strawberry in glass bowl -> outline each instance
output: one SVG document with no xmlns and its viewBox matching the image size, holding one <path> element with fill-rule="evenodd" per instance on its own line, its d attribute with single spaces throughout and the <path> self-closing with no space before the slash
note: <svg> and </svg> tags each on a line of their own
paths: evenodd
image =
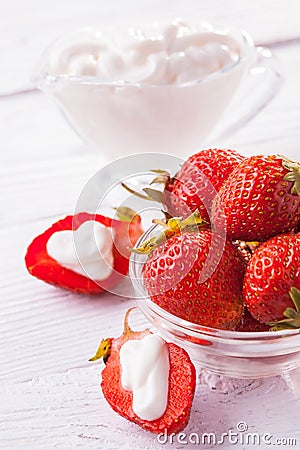
<svg viewBox="0 0 300 450">
<path fill-rule="evenodd" d="M 223 375 L 244 378 L 261 378 L 280 374 L 292 381 L 296 390 L 300 369 L 300 285 L 299 252 L 300 180 L 300 164 L 280 155 L 268 156 L 260 155 L 243 159 L 234 169 L 215 196 L 209 222 L 202 219 L 197 210 L 187 218 L 169 217 L 166 222 L 158 221 L 139 239 L 132 253 L 130 264 L 130 273 L 139 308 L 164 337 L 187 349 L 193 360 L 200 366 Z M 267 217 L 265 225 L 261 217 Z"/>
</svg>

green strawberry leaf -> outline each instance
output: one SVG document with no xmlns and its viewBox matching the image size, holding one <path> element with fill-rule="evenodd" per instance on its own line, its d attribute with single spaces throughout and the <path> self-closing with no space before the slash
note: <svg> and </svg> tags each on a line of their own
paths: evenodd
<svg viewBox="0 0 300 450">
<path fill-rule="evenodd" d="M 271 330 L 276 331 L 287 329 L 300 329 L 300 291 L 296 287 L 292 287 L 289 292 L 290 297 L 295 305 L 295 309 L 290 307 L 286 308 L 283 315 L 287 318 L 276 322 L 271 322 L 267 324 L 272 327 Z"/>
<path fill-rule="evenodd" d="M 292 194 L 300 196 L 300 163 L 293 161 L 290 160 L 284 156 L 280 155 L 278 155 L 282 160 L 282 165 L 288 172 L 284 177 L 284 181 L 294 182 L 291 191 Z"/>
<path fill-rule="evenodd" d="M 132 253 L 139 254 L 150 255 L 151 252 L 158 246 L 164 243 L 167 239 L 166 235 L 164 231 L 163 231 L 158 234 L 158 235 L 151 238 L 143 243 L 140 247 L 136 248 L 128 248 Z"/>
<path fill-rule="evenodd" d="M 121 186 L 130 193 L 141 199 L 151 201 L 155 201 L 159 203 L 163 204 L 164 197 L 163 192 L 154 189 L 148 188 L 144 188 L 143 190 L 145 194 L 136 191 L 132 188 L 126 184 L 122 182 Z"/>
<path fill-rule="evenodd" d="M 96 361 L 102 358 L 103 358 L 104 363 L 106 364 L 107 361 L 110 354 L 112 343 L 112 339 L 110 338 L 106 338 L 108 339 L 102 339 L 102 340 L 94 356 L 89 359 L 89 361 Z"/>
<path fill-rule="evenodd" d="M 131 222 L 133 219 L 137 214 L 134 210 L 128 207 L 122 206 L 118 207 L 115 207 L 116 213 L 119 220 L 126 222 Z"/>
<path fill-rule="evenodd" d="M 122 182 L 121 185 L 122 187 L 130 193 L 134 195 L 139 198 L 146 200 L 151 200 L 152 202 L 152 198 L 151 198 L 147 195 L 142 194 L 136 191 L 132 188 L 130 187 L 126 184 Z"/>
<path fill-rule="evenodd" d="M 163 203 L 163 192 L 159 191 L 155 189 L 148 188 L 144 188 L 143 190 L 146 194 L 150 200 L 155 201 L 159 203 Z"/>
<path fill-rule="evenodd" d="M 196 231 L 203 227 L 207 227 L 209 225 L 202 219 L 198 210 L 197 210 L 185 219 L 181 217 L 173 217 L 169 218 L 166 222 L 160 219 L 153 219 L 152 222 L 160 225 L 164 228 L 159 234 L 149 239 L 143 243 L 140 247 L 136 248 L 129 248 L 130 251 L 137 254 L 144 254 L 148 255 L 157 247 L 162 244 L 168 239 L 172 236 L 176 234 L 181 232 L 192 231 Z"/>
<path fill-rule="evenodd" d="M 300 292 L 297 288 L 293 287 L 290 290 L 290 294 L 289 292 L 291 299 L 292 299 L 298 313 L 300 313 Z"/>
<path fill-rule="evenodd" d="M 150 185 L 157 184 L 163 184 L 166 186 L 170 179 L 170 173 L 165 170 L 158 169 L 154 169 L 150 171 L 158 175 L 151 181 Z"/>
</svg>

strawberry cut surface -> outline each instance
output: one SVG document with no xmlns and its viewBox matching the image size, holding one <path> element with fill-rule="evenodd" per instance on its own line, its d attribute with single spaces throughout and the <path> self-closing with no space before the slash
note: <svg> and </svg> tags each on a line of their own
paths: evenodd
<svg viewBox="0 0 300 450">
<path fill-rule="evenodd" d="M 131 421 L 136 423 L 146 430 L 156 433 L 164 432 L 167 428 L 168 433 L 181 431 L 187 424 L 189 419 L 190 410 L 194 394 L 196 377 L 194 367 L 191 363 L 190 359 L 185 350 L 172 343 L 168 343 L 169 359 L 170 364 L 168 406 L 162 417 L 152 421 L 143 420 L 136 416 L 132 408 L 132 392 L 123 388 L 121 384 L 121 376 L 119 355 L 120 343 L 114 341 L 112 345 L 112 350 L 105 368 L 102 373 L 102 381 L 101 386 L 105 397 L 113 409 L 119 414 Z"/>
<path fill-rule="evenodd" d="M 50 284 L 75 292 L 96 295 L 108 289 L 117 284 L 128 271 L 129 259 L 130 254 L 126 247 L 134 245 L 137 240 L 142 233 L 140 216 L 136 216 L 130 223 L 109 218 L 101 215 L 82 212 L 73 216 L 71 215 L 55 223 L 43 233 L 35 238 L 29 246 L 25 258 L 26 266 L 30 274 Z M 113 228 L 115 235 L 115 243 L 113 247 L 114 265 L 112 274 L 107 279 L 100 282 L 96 282 L 86 276 L 77 273 L 59 264 L 56 260 L 49 256 L 47 249 L 47 243 L 50 237 L 57 232 L 67 230 L 77 230 L 85 221 L 96 221 L 109 228 Z"/>
</svg>

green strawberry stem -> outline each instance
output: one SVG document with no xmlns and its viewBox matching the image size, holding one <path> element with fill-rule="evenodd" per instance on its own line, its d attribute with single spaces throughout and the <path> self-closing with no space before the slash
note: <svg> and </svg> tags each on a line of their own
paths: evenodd
<svg viewBox="0 0 300 450">
<path fill-rule="evenodd" d="M 105 338 L 107 339 L 102 339 L 102 340 L 97 350 L 95 355 L 91 358 L 90 357 L 89 361 L 95 361 L 101 359 L 102 357 L 105 364 L 110 354 L 111 346 L 112 342 L 112 338 Z"/>
<path fill-rule="evenodd" d="M 198 210 L 197 210 L 184 220 L 182 217 L 171 217 L 165 222 L 159 219 L 153 219 L 153 223 L 161 225 L 164 229 L 157 235 L 144 242 L 140 247 L 136 248 L 130 248 L 129 250 L 134 253 L 139 254 L 145 254 L 149 255 L 155 248 L 162 244 L 168 239 L 174 235 L 180 232 L 192 231 L 196 231 L 203 227 L 207 227 L 209 224 L 202 219 Z"/>
<path fill-rule="evenodd" d="M 124 318 L 123 332 L 123 336 L 129 337 L 128 336 L 135 333 L 130 327 L 129 324 L 129 316 L 132 310 L 136 309 L 138 307 L 134 306 L 127 310 L 127 311 Z"/>
<path fill-rule="evenodd" d="M 283 315 L 287 318 L 276 322 L 272 322 L 268 324 L 272 326 L 271 330 L 275 331 L 287 329 L 295 329 L 300 328 L 300 292 L 296 287 L 292 287 L 289 292 L 290 297 L 295 305 L 295 309 L 290 307 L 285 309 Z"/>
<path fill-rule="evenodd" d="M 103 358 L 104 363 L 106 363 L 110 354 L 111 350 L 112 342 L 113 338 L 105 338 L 107 339 L 102 339 L 102 340 L 97 350 L 95 355 L 91 358 L 90 357 L 89 361 L 95 361 L 100 359 Z M 126 337 L 128 338 L 137 333 L 130 328 L 129 323 L 129 315 L 133 309 L 137 309 L 136 308 L 135 306 L 129 309 L 128 309 L 125 315 L 124 319 L 123 332 L 122 337 Z"/>
</svg>

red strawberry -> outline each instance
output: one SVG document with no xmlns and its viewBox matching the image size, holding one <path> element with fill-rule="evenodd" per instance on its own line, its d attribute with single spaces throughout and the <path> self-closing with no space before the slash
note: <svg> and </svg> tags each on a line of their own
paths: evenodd
<svg viewBox="0 0 300 450">
<path fill-rule="evenodd" d="M 233 170 L 244 158 L 235 151 L 227 149 L 209 149 L 202 150 L 185 161 L 177 174 L 172 179 L 166 170 L 153 170 L 158 174 L 151 184 L 157 183 L 166 185 L 163 192 L 154 189 L 148 188 L 143 189 L 146 195 L 137 193 L 126 185 L 122 184 L 128 191 L 144 199 L 156 201 L 163 204 L 167 210 L 168 216 L 174 217 L 179 216 L 186 217 L 198 209 L 202 217 L 206 222 L 210 222 L 210 213 L 212 202 L 214 197 Z"/>
<path fill-rule="evenodd" d="M 247 267 L 244 282 L 243 291 L 245 302 L 252 316 L 259 321 L 267 323 L 277 321 L 283 319 L 285 310 L 294 307 L 294 303 L 290 296 L 290 292 L 291 288 L 295 288 L 300 289 L 300 235 L 288 234 L 283 234 L 272 238 L 260 245 L 253 255 Z"/>
<path fill-rule="evenodd" d="M 203 220 L 210 222 L 210 211 L 212 202 L 216 192 L 218 192 L 231 173 L 239 164 L 244 158 L 234 150 L 224 149 L 207 149 L 199 152 L 190 157 L 182 166 L 178 173 L 166 184 L 165 190 L 164 203 L 166 204 L 168 213 L 173 216 L 186 216 L 198 209 Z"/>
<path fill-rule="evenodd" d="M 195 369 L 186 351 L 172 343 L 166 343 L 169 357 L 168 396 L 166 409 L 161 417 L 151 421 L 142 419 L 133 411 L 133 391 L 123 388 L 121 377 L 122 369 L 120 359 L 120 350 L 124 343 L 131 340 L 140 340 L 152 333 L 147 329 L 143 331 L 133 331 L 128 324 L 128 316 L 131 310 L 130 308 L 125 315 L 123 334 L 118 339 L 112 338 L 102 340 L 96 355 L 90 360 L 93 361 L 102 357 L 106 365 L 102 373 L 102 378 L 101 387 L 105 398 L 114 411 L 148 431 L 155 433 L 159 433 L 167 431 L 168 434 L 173 433 L 177 433 L 185 428 L 188 422 L 195 389 L 196 379 L 196 374 Z M 156 377 L 155 381 L 158 385 L 162 380 Z"/>
<path fill-rule="evenodd" d="M 181 229 L 181 233 L 175 233 L 168 238 L 166 242 L 154 249 L 145 263 L 143 274 L 145 285 L 151 299 L 158 305 L 172 314 L 188 321 L 210 327 L 224 329 L 234 329 L 240 322 L 243 310 L 242 287 L 245 268 L 245 262 L 238 249 L 227 240 L 223 240 L 220 236 L 208 229 L 193 231 Z M 135 250 L 143 252 L 143 248 Z"/>
<path fill-rule="evenodd" d="M 271 328 L 267 324 L 257 321 L 250 313 L 246 307 L 244 310 L 242 321 L 235 330 L 235 331 L 246 332 L 262 332 L 267 331 Z"/>
<path fill-rule="evenodd" d="M 212 222 L 218 227 L 226 226 L 228 237 L 233 240 L 238 239 L 248 241 L 263 241 L 278 234 L 292 230 L 297 224 L 300 218 L 300 164 L 288 160 L 284 157 L 278 156 L 253 156 L 241 162 L 239 166 L 233 171 L 215 199 L 212 210 Z"/>
<path fill-rule="evenodd" d="M 129 259 L 129 252 L 127 247 L 134 245 L 143 232 L 141 225 L 141 218 L 137 215 L 133 215 L 134 212 L 126 208 L 125 212 L 129 213 L 128 222 L 108 218 L 98 214 L 80 213 L 73 216 L 68 216 L 61 220 L 55 223 L 43 233 L 35 238 L 28 248 L 25 260 L 28 271 L 34 276 L 48 283 L 79 293 L 98 294 L 116 285 L 128 271 Z M 56 260 L 49 256 L 47 249 L 47 244 L 50 238 L 54 233 L 66 230 L 76 231 L 85 221 L 94 221 L 98 222 L 114 231 L 113 252 L 113 270 L 111 275 L 100 282 L 96 282 L 87 276 L 82 275 L 59 264 Z"/>
</svg>

